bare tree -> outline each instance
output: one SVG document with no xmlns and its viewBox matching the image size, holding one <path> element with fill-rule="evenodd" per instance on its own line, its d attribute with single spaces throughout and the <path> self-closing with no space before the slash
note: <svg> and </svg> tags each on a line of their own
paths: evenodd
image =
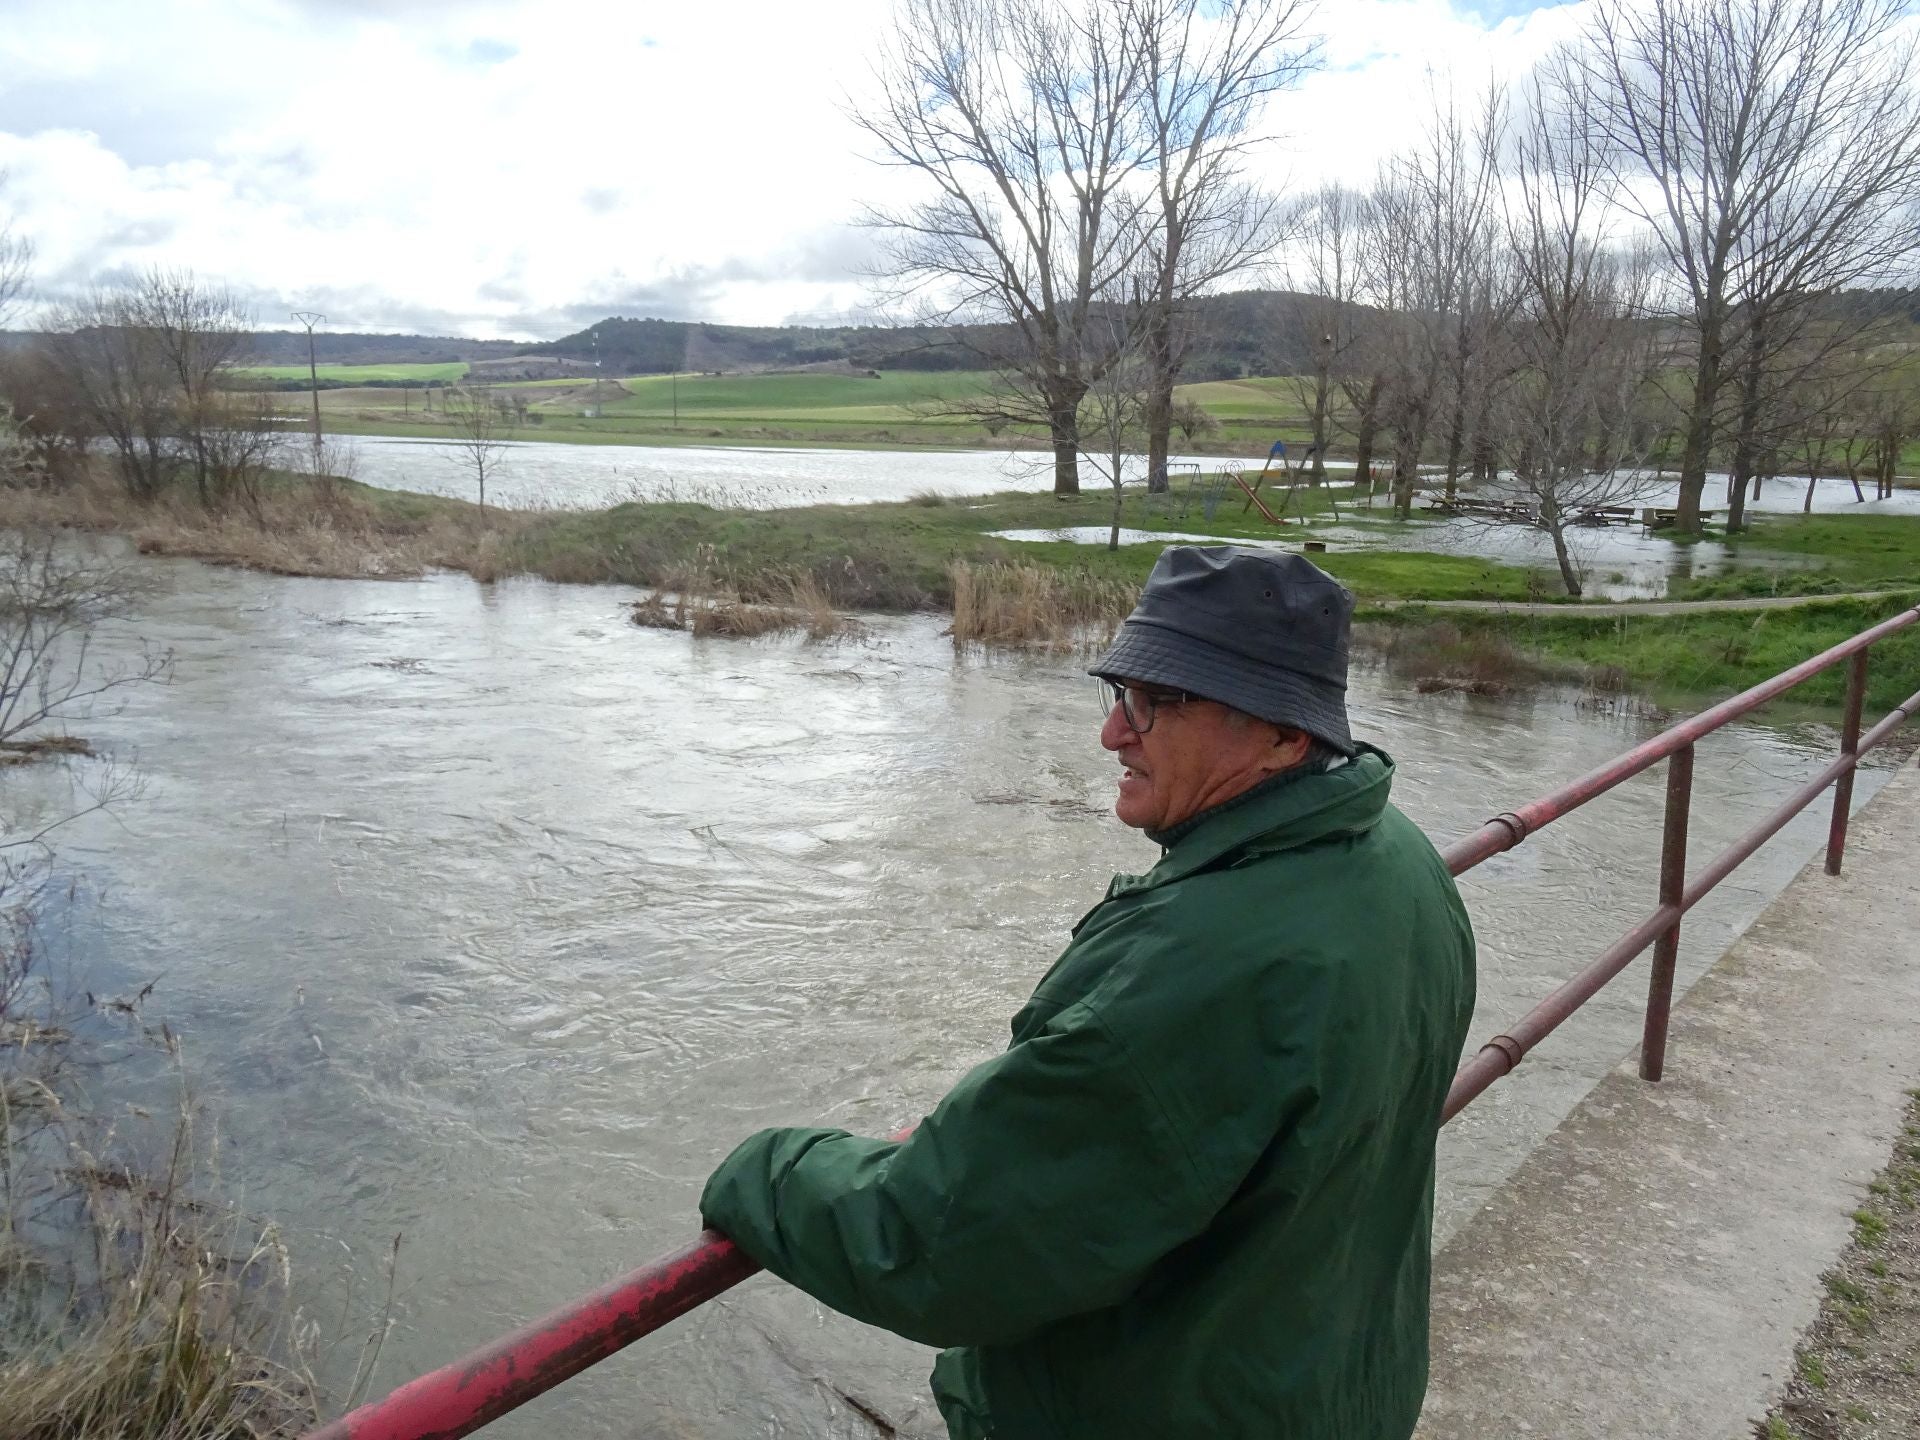
<svg viewBox="0 0 1920 1440">
<path fill-rule="evenodd" d="M 1860 404 L 1868 380 L 1864 367 L 1852 362 L 1858 357 L 1843 353 L 1824 352 L 1823 362 L 1799 365 L 1795 385 L 1783 403 L 1790 406 L 1779 428 L 1793 438 L 1781 447 L 1799 461 L 1808 480 L 1802 504 L 1802 512 L 1811 514 L 1817 483 L 1821 478 L 1837 478 L 1853 467 L 1856 496 L 1862 500 L 1857 479 L 1857 463 Z"/>
<path fill-rule="evenodd" d="M 1474 341 L 1466 333 L 1485 301 L 1490 256 L 1498 242 L 1500 154 L 1507 120 L 1503 93 L 1489 85 L 1471 114 L 1463 113 L 1455 98 L 1436 96 L 1433 119 L 1418 146 L 1391 162 L 1372 196 L 1371 261 L 1376 298 L 1383 311 L 1383 326 L 1375 339 L 1377 359 L 1386 376 L 1382 423 L 1394 440 L 1393 498 L 1396 517 L 1409 517 L 1422 458 L 1436 425 L 1459 411 Z"/>
<path fill-rule="evenodd" d="M 487 484 L 505 461 L 507 432 L 511 411 L 503 412 L 484 389 L 471 386 L 456 386 L 444 393 L 443 411 L 454 431 L 453 441 L 459 460 L 476 481 L 479 508 L 485 512 Z"/>
<path fill-rule="evenodd" d="M 1343 185 L 1327 185 L 1295 202 L 1288 226 L 1294 237 L 1287 272 L 1289 288 L 1300 295 L 1299 317 L 1312 357 L 1307 371 L 1292 380 L 1309 422 L 1311 437 L 1310 478 L 1315 486 L 1326 482 L 1325 462 L 1335 420 L 1335 398 L 1363 333 L 1362 298 L 1369 286 L 1361 263 L 1365 257 L 1364 233 L 1368 222 L 1368 197 Z M 1374 377 L 1369 374 L 1348 403 L 1361 409 Z M 1370 406 L 1362 422 L 1371 422 Z M 1370 452 L 1371 431 L 1365 437 Z"/>
<path fill-rule="evenodd" d="M 125 614 L 142 591 L 138 580 L 124 569 L 94 562 L 68 552 L 53 537 L 22 532 L 12 537 L 0 552 L 0 748 L 25 749 L 65 738 L 64 725 L 94 713 L 101 697 L 128 684 L 161 678 L 170 671 L 171 653 L 149 651 L 133 663 L 100 665 L 91 652 L 92 634 L 103 621 Z M 49 726 L 60 728 L 56 736 L 45 733 Z"/>
<path fill-rule="evenodd" d="M 234 484 L 254 485 L 263 453 L 272 448 L 272 434 L 255 411 L 229 393 L 223 382 L 243 353 L 253 327 L 252 319 L 226 288 L 202 282 L 190 272 L 154 270 L 121 299 L 119 323 L 139 335 L 144 350 L 162 366 L 170 393 L 174 436 L 203 506 L 214 507 Z M 236 426 L 250 432 L 245 439 L 235 438 Z"/>
<path fill-rule="evenodd" d="M 32 254 L 30 242 L 13 232 L 10 225 L 0 224 L 0 329 L 4 327 L 13 317 L 27 284 Z"/>
<path fill-rule="evenodd" d="M 102 289 L 54 312 L 26 362 L 30 388 L 37 390 L 47 418 L 31 422 L 49 445 L 80 429 L 107 441 L 123 483 L 136 498 L 154 499 L 182 476 L 191 476 L 200 502 L 212 509 L 236 493 L 257 508 L 258 485 L 277 446 L 273 418 L 262 396 L 228 390 L 228 372 L 244 351 L 252 321 L 225 289 L 201 282 L 189 272 L 155 270 L 125 288 Z"/>
<path fill-rule="evenodd" d="M 176 408 L 172 374 L 155 335 L 132 322 L 132 306 L 125 291 L 97 290 L 52 312 L 35 346 L 47 388 L 77 410 L 93 436 L 105 441 L 122 484 L 134 499 L 151 500 L 164 493 L 183 469 L 183 457 L 175 441 Z"/>
<path fill-rule="evenodd" d="M 1078 408 L 1103 363 L 1094 340 L 1095 301 L 1132 273 L 1145 234 L 1136 222 L 1142 205 L 1130 183 L 1140 169 L 1139 101 L 1146 74 L 1139 31 L 1102 0 L 1063 6 L 1047 0 L 900 0 L 891 43 L 877 61 L 880 99 L 853 118 L 878 143 L 883 162 L 912 169 L 931 186 L 932 198 L 900 209 L 871 211 L 867 218 L 887 237 L 884 270 L 898 298 L 918 298 L 931 321 L 1006 321 L 1009 344 L 986 360 L 1007 374 L 1043 419 L 1053 448 L 1056 494 L 1078 492 Z"/>
<path fill-rule="evenodd" d="M 1124 498 L 1124 472 L 1127 456 L 1136 453 L 1152 422 L 1154 403 L 1150 392 L 1158 373 L 1152 331 L 1117 301 L 1103 309 L 1100 336 L 1107 346 L 1097 379 L 1082 401 L 1080 431 L 1083 460 L 1112 487 L 1113 505 L 1108 550 L 1118 551 Z"/>
<path fill-rule="evenodd" d="M 1187 310 L 1195 298 L 1260 261 L 1277 242 L 1284 213 L 1275 198 L 1246 182 L 1245 164 L 1255 141 L 1250 126 L 1264 98 L 1297 82 L 1318 60 L 1318 46 L 1303 35 L 1313 10 L 1312 0 L 1118 0 L 1124 26 L 1139 32 L 1145 69 L 1140 99 L 1152 194 L 1147 206 L 1147 250 L 1138 316 L 1144 332 L 1139 353 L 1147 365 L 1148 488 L 1165 489 L 1174 386 L 1191 342 Z"/>
<path fill-rule="evenodd" d="M 1872 268 L 1885 246 L 1884 222 L 1916 184 L 1911 38 L 1902 39 L 1903 0 L 1597 0 L 1592 23 L 1569 63 L 1587 72 L 1590 120 L 1608 155 L 1614 200 L 1656 236 L 1691 327 L 1691 387 L 1680 470 L 1679 526 L 1697 534 L 1707 465 L 1715 443 L 1736 308 L 1762 264 L 1792 290 L 1808 289 L 1789 254 L 1835 274 Z M 1814 251 L 1837 245 L 1839 257 L 1815 261 Z"/>
<path fill-rule="evenodd" d="M 1873 441 L 1872 458 L 1877 500 L 1893 497 L 1901 454 L 1906 444 L 1920 432 L 1920 375 L 1910 366 L 1890 366 L 1881 370 L 1862 398 L 1864 423 Z"/>
<path fill-rule="evenodd" d="M 1506 338 L 1516 362 L 1511 378 L 1489 407 L 1489 432 L 1512 470 L 1495 488 L 1520 502 L 1503 516 L 1548 534 L 1567 595 L 1580 596 L 1583 580 L 1567 532 L 1641 498 L 1654 482 L 1642 469 L 1648 437 L 1634 421 L 1660 365 L 1652 327 L 1642 316 L 1652 258 L 1608 245 L 1603 223 L 1602 158 L 1582 117 L 1579 94 L 1537 79 L 1529 88 L 1513 145 L 1507 246 L 1519 284 L 1520 305 Z"/>
</svg>

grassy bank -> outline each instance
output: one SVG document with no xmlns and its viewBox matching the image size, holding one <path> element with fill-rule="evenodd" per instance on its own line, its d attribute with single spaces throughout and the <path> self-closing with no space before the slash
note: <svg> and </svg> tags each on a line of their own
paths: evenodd
<svg viewBox="0 0 1920 1440">
<path fill-rule="evenodd" d="M 1816 601 L 1782 610 L 1720 611 L 1671 616 L 1589 615 L 1561 611 L 1520 616 L 1424 611 L 1417 607 L 1363 615 L 1373 634 L 1417 653 L 1424 633 L 1437 648 L 1457 647 L 1462 655 L 1510 652 L 1545 672 L 1574 679 L 1589 679 L 1605 689 L 1628 688 L 1681 707 L 1703 695 L 1723 696 L 1745 689 L 1920 601 L 1920 594 L 1906 593 L 1871 600 Z M 1876 644 L 1870 664 L 1868 702 L 1872 720 L 1909 697 L 1920 683 L 1920 624 Z M 1843 698 L 1846 668 L 1836 665 L 1792 692 L 1793 702 L 1833 706 Z"/>
<path fill-rule="evenodd" d="M 1669 585 L 1670 598 L 1684 600 L 1829 593 L 1920 586 L 1920 515 L 1842 514 L 1805 515 L 1757 515 L 1748 532 L 1722 537 L 1732 552 L 1731 572 L 1701 579 L 1676 580 Z"/>
<path fill-rule="evenodd" d="M 186 497 L 140 506 L 106 483 L 66 490 L 0 490 L 0 524 L 71 527 L 128 534 L 147 553 L 187 556 L 282 573 L 334 576 L 400 576 L 438 567 L 465 570 L 483 579 L 524 573 L 569 583 L 668 584 L 698 561 L 749 598 L 778 597 L 794 576 L 812 576 L 832 602 L 850 608 L 890 611 L 952 607 L 952 564 L 1028 564 L 1138 586 L 1158 555 L 1159 544 L 1126 545 L 1115 551 L 1061 540 L 1036 543 L 1003 539 L 993 532 L 1105 528 L 1114 516 L 1111 492 L 1065 497 L 1020 491 L 954 500 L 930 495 L 896 503 L 753 510 L 686 502 L 636 502 L 594 511 L 486 511 L 459 499 L 385 490 L 340 480 L 321 484 L 283 474 L 264 487 L 259 511 L 236 505 L 211 513 Z M 1366 598 L 1523 600 L 1547 587 L 1539 573 L 1464 556 L 1381 550 L 1338 550 L 1313 557 Z M 1130 489 L 1121 513 L 1124 526 L 1217 538 L 1273 538 L 1274 530 L 1224 504 L 1213 520 Z M 1327 505 L 1324 493 L 1308 500 L 1310 510 Z"/>
<path fill-rule="evenodd" d="M 802 615 L 808 631 L 821 630 L 820 609 L 966 612 L 980 621 L 960 638 L 1057 640 L 1063 628 L 1087 634 L 1124 612 L 1161 548 L 1006 540 L 993 532 L 1105 527 L 1113 517 L 1110 492 L 1067 497 L 1017 492 L 955 500 L 929 496 L 901 503 L 749 511 L 682 502 L 642 502 L 580 512 L 483 511 L 462 500 L 281 477 L 264 490 L 260 508 L 210 514 L 189 501 L 134 508 L 114 489 L 0 492 L 0 525 L 72 525 L 129 534 L 142 550 L 293 574 L 399 577 L 449 567 L 485 580 L 524 574 L 567 583 L 614 583 L 701 593 L 710 605 L 770 606 Z M 1674 703 L 1749 686 L 1893 612 L 1897 600 L 1827 602 L 1784 610 L 1647 616 L 1566 606 L 1524 615 L 1368 609 L 1372 602 L 1438 600 L 1522 601 L 1553 593 L 1552 578 L 1513 565 L 1413 550 L 1337 548 L 1310 557 L 1357 592 L 1369 638 L 1432 688 L 1488 689 L 1550 677 L 1635 689 Z M 1769 520 L 1753 543 L 1817 557 L 1820 576 L 1849 588 L 1920 574 L 1920 521 L 1901 517 L 1817 517 L 1811 524 Z M 1264 523 L 1224 504 L 1213 519 L 1129 490 L 1122 524 L 1224 540 L 1275 535 Z M 1873 703 L 1884 708 L 1905 698 L 1920 672 L 1920 636 L 1904 632 L 1875 652 Z M 1840 697 L 1838 670 L 1810 683 L 1798 698 L 1824 704 Z M 1321 492 L 1307 501 L 1313 510 L 1352 497 Z M 695 627 L 705 633 L 744 633 L 717 622 Z M 1394 525 L 1376 525 L 1383 547 L 1393 544 Z"/>
</svg>

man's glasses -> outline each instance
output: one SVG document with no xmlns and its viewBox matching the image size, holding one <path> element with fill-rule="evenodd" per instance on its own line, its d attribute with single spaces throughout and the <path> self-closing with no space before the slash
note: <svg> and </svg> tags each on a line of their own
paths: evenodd
<svg viewBox="0 0 1920 1440">
<path fill-rule="evenodd" d="M 1100 709 L 1103 716 L 1110 715 L 1114 706 L 1119 705 L 1130 728 L 1143 735 L 1152 729 L 1159 707 L 1178 705 L 1200 698 L 1183 691 L 1151 688 L 1139 685 L 1124 685 L 1101 678 L 1098 683 Z"/>
</svg>

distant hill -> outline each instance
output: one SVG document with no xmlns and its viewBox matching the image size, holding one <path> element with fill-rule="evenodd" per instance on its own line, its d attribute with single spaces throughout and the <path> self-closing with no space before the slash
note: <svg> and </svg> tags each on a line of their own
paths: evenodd
<svg viewBox="0 0 1920 1440">
<path fill-rule="evenodd" d="M 470 339 L 459 337 L 427 337 L 401 334 L 315 333 L 314 358 L 318 364 L 353 365 L 394 364 L 430 364 L 508 358 L 528 352 L 526 342 Z M 305 331 L 265 331 L 256 333 L 245 363 L 263 366 L 305 364 L 309 356 Z"/>
<path fill-rule="evenodd" d="M 315 360 L 322 365 L 481 364 L 480 378 L 536 378 L 576 373 L 598 360 L 601 374 L 662 374 L 674 371 L 746 372 L 801 368 L 844 368 L 859 371 L 941 371 L 982 368 L 982 353 L 1005 352 L 1015 333 L 1007 326 L 934 327 L 830 326 L 745 327 L 645 318 L 610 317 L 567 337 L 543 343 L 395 334 L 321 333 L 314 336 Z M 1301 307 L 1310 298 L 1284 291 L 1250 290 L 1203 298 L 1194 307 L 1196 333 L 1182 379 L 1200 381 L 1301 372 L 1310 364 L 1311 352 Z M 1820 303 L 1836 318 L 1902 317 L 1920 327 L 1920 289 L 1862 289 L 1828 297 Z M 305 365 L 308 339 L 303 331 L 276 330 L 257 333 L 245 362 L 252 365 Z M 0 353 L 25 341 L 26 333 L 0 331 Z"/>
<path fill-rule="evenodd" d="M 1012 343 L 1012 327 L 741 327 L 645 318 L 611 317 L 574 334 L 522 351 L 576 360 L 598 359 L 604 371 L 628 374 L 779 369 L 832 364 L 875 370 L 935 371 L 982 368 L 982 354 L 1001 352 Z M 1205 298 L 1196 305 L 1197 337 L 1183 377 L 1192 381 L 1239 378 L 1244 375 L 1286 373 L 1304 366 L 1309 352 L 1298 311 L 1301 297 L 1284 292 L 1250 291 Z"/>
</svg>

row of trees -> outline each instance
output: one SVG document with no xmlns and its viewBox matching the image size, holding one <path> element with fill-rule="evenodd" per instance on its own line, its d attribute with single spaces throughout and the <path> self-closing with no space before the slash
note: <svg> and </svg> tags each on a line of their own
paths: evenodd
<svg viewBox="0 0 1920 1440">
<path fill-rule="evenodd" d="M 954 331 L 1004 382 L 968 412 L 992 425 L 1037 426 L 1051 438 L 1057 492 L 1077 492 L 1083 401 L 1129 355 L 1143 358 L 1142 396 L 1151 474 L 1163 484 L 1175 385 L 1191 338 L 1187 321 L 1194 299 L 1263 259 L 1277 240 L 1278 203 L 1247 176 L 1253 121 L 1264 98 L 1297 80 L 1315 61 L 1307 0 L 902 0 L 893 39 L 879 59 L 880 100 L 856 116 L 887 162 L 916 172 L 928 198 L 866 216 L 885 238 L 884 276 L 892 299 L 916 305 L 921 322 L 1004 327 L 1005 345 Z"/>
<path fill-rule="evenodd" d="M 280 438 L 269 396 L 229 389 L 224 377 L 246 353 L 252 321 L 231 294 L 182 272 L 156 271 L 129 285 L 105 288 L 49 314 L 29 345 L 9 358 L 3 382 L 19 423 L 35 451 L 41 473 L 54 481 L 79 472 L 93 452 L 103 449 L 129 494 L 146 501 L 188 485 L 208 507 L 236 500 L 258 507 L 261 482 L 275 460 Z"/>
<path fill-rule="evenodd" d="M 0 482 L 63 485 L 85 476 L 101 458 L 110 466 L 128 497 L 146 503 L 187 491 L 210 511 L 239 504 L 261 520 L 263 487 L 275 469 L 302 472 L 326 482 L 351 472 L 351 454 L 313 434 L 290 432 L 270 393 L 232 383 L 232 372 L 251 352 L 254 320 L 228 291 L 185 272 L 156 270 L 51 311 L 28 341 L 0 358 Z M 528 419 L 523 397 L 458 385 L 443 390 L 440 407 L 453 430 L 456 458 L 475 482 L 478 502 L 485 509 L 488 484 L 503 464 L 507 437 L 515 422 Z M 0 227 L 0 325 L 24 290 L 31 252 Z"/>
<path fill-rule="evenodd" d="M 1463 476 L 1517 483 L 1560 544 L 1562 519 L 1620 496 L 1651 454 L 1678 464 L 1681 528 L 1698 531 L 1710 466 L 1730 470 L 1730 524 L 1740 527 L 1749 488 L 1796 447 L 1811 468 L 1847 459 L 1889 485 L 1900 447 L 1916 429 L 1904 336 L 1862 307 L 1832 303 L 1842 292 L 1911 282 L 1920 250 L 1920 66 L 1902 0 L 1598 0 L 1586 30 L 1508 93 L 1495 87 L 1467 102 L 1438 92 L 1426 131 L 1366 188 L 1337 186 L 1279 205 L 1248 178 L 1257 108 L 1316 62 L 1306 3 L 1284 0 L 903 0 L 894 41 L 879 63 L 885 101 L 859 117 L 888 159 L 919 174 L 932 198 L 868 217 L 888 238 L 886 277 L 935 319 L 1002 323 L 1014 343 L 984 357 L 1006 381 L 989 403 L 997 422 L 1044 426 L 1054 445 L 1056 490 L 1077 490 L 1077 453 L 1106 453 L 1119 411 L 1137 410 L 1153 479 L 1163 478 L 1172 400 L 1195 298 L 1250 267 L 1282 267 L 1301 292 L 1313 361 L 1299 382 L 1321 477 L 1328 444 L 1344 429 L 1368 477 L 1376 454 L 1391 455 L 1395 507 L 1408 511 L 1423 467 L 1442 469 L 1450 496 Z"/>
</svg>

